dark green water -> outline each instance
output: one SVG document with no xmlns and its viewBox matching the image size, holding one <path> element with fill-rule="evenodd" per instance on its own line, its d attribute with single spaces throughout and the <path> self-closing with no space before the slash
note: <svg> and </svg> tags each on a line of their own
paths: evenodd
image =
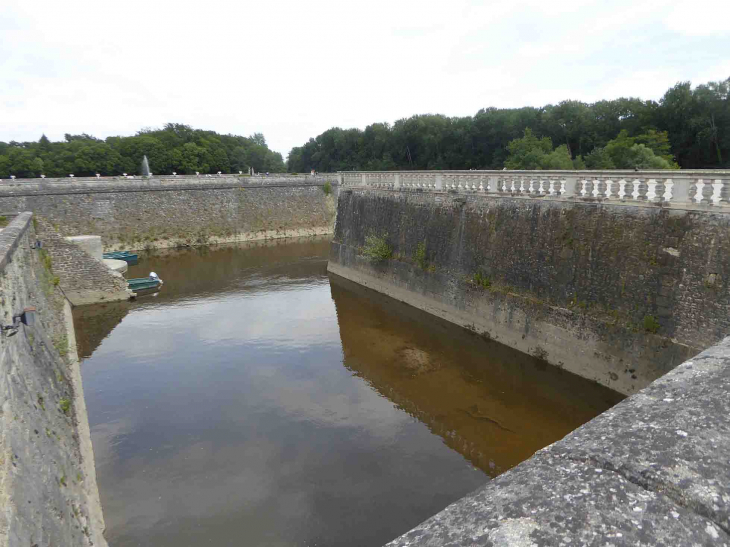
<svg viewBox="0 0 730 547">
<path fill-rule="evenodd" d="M 619 401 L 622 396 L 540 362 L 326 273 L 327 241 L 311 241 L 185 250 L 149 256 L 127 276 L 140 277 L 153 270 L 166 282 L 161 292 L 134 302 L 77 309 L 75 319 L 100 490 L 110 546 L 377 546 L 387 542 Z"/>
</svg>

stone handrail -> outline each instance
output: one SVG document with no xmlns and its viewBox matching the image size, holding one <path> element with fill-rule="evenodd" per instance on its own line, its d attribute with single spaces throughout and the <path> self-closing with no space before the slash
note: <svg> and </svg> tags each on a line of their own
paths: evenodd
<svg viewBox="0 0 730 547">
<path fill-rule="evenodd" d="M 503 196 L 561 199 L 582 199 L 600 201 L 609 200 L 639 204 L 648 203 L 667 205 L 713 205 L 730 206 L 730 170 L 696 170 L 627 171 L 621 170 L 599 171 L 486 171 L 466 171 L 338 172 L 339 181 L 343 188 L 353 187 L 411 191 L 457 192 L 469 194 L 489 194 Z"/>
</svg>

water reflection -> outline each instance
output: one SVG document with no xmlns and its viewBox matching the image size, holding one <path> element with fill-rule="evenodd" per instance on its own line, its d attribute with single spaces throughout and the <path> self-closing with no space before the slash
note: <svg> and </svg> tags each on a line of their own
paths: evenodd
<svg viewBox="0 0 730 547">
<path fill-rule="evenodd" d="M 345 366 L 364 378 L 377 390 L 404 410 L 425 423 L 449 445 L 491 476 L 495 476 L 529 457 L 537 450 L 555 441 L 622 399 L 619 394 L 547 364 L 543 361 L 481 337 L 339 277 L 332 276 L 330 284 L 337 311 Z"/>
<path fill-rule="evenodd" d="M 76 316 L 79 342 L 88 358 L 82 366 L 100 487 L 111 546 L 262 545 L 382 545 L 488 479 L 477 467 L 492 475 L 512 465 L 616 401 L 618 396 L 495 344 L 491 344 L 401 304 L 326 275 L 327 240 L 294 243 L 185 250 L 149 256 L 129 274 L 138 277 L 154 269 L 166 282 L 160 294 L 128 304 L 82 309 Z"/>
</svg>

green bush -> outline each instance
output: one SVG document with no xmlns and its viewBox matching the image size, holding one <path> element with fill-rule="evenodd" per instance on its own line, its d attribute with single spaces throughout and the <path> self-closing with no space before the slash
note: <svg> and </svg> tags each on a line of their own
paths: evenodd
<svg viewBox="0 0 730 547">
<path fill-rule="evenodd" d="M 659 323 L 655 317 L 651 315 L 644 316 L 644 327 L 645 331 L 652 333 L 657 333 L 660 327 Z"/>
<path fill-rule="evenodd" d="M 325 182 L 322 188 L 325 194 L 326 195 L 330 195 L 332 191 L 332 187 L 330 182 L 328 181 L 326 182 Z"/>
<path fill-rule="evenodd" d="M 363 255 L 372 261 L 376 262 L 380 262 L 391 259 L 393 253 L 392 249 L 387 242 L 386 236 L 381 236 L 371 235 L 366 237 L 365 244 L 361 251 Z"/>
<path fill-rule="evenodd" d="M 473 284 L 484 289 L 489 289 L 492 284 L 491 280 L 488 276 L 484 275 L 480 272 L 478 272 L 472 276 L 472 282 Z"/>
<path fill-rule="evenodd" d="M 426 246 L 425 242 L 423 242 L 418 244 L 416 251 L 414 255 L 414 259 L 417 265 L 422 269 L 426 269 L 428 265 L 427 261 Z"/>
</svg>

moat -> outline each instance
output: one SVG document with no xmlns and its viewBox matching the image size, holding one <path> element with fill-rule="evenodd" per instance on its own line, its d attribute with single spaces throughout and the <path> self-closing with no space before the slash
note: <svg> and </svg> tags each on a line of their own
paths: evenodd
<svg viewBox="0 0 730 547">
<path fill-rule="evenodd" d="M 155 270 L 166 283 L 160 293 L 131 302 L 76 308 L 75 319 L 84 386 L 109 544 L 113 547 L 135 546 L 252 545 L 291 546 L 382 545 L 622 400 L 621 395 L 552 366 L 327 273 L 328 240 L 310 240 L 175 250 L 148 255 L 127 274 L 131 279 Z"/>
</svg>

